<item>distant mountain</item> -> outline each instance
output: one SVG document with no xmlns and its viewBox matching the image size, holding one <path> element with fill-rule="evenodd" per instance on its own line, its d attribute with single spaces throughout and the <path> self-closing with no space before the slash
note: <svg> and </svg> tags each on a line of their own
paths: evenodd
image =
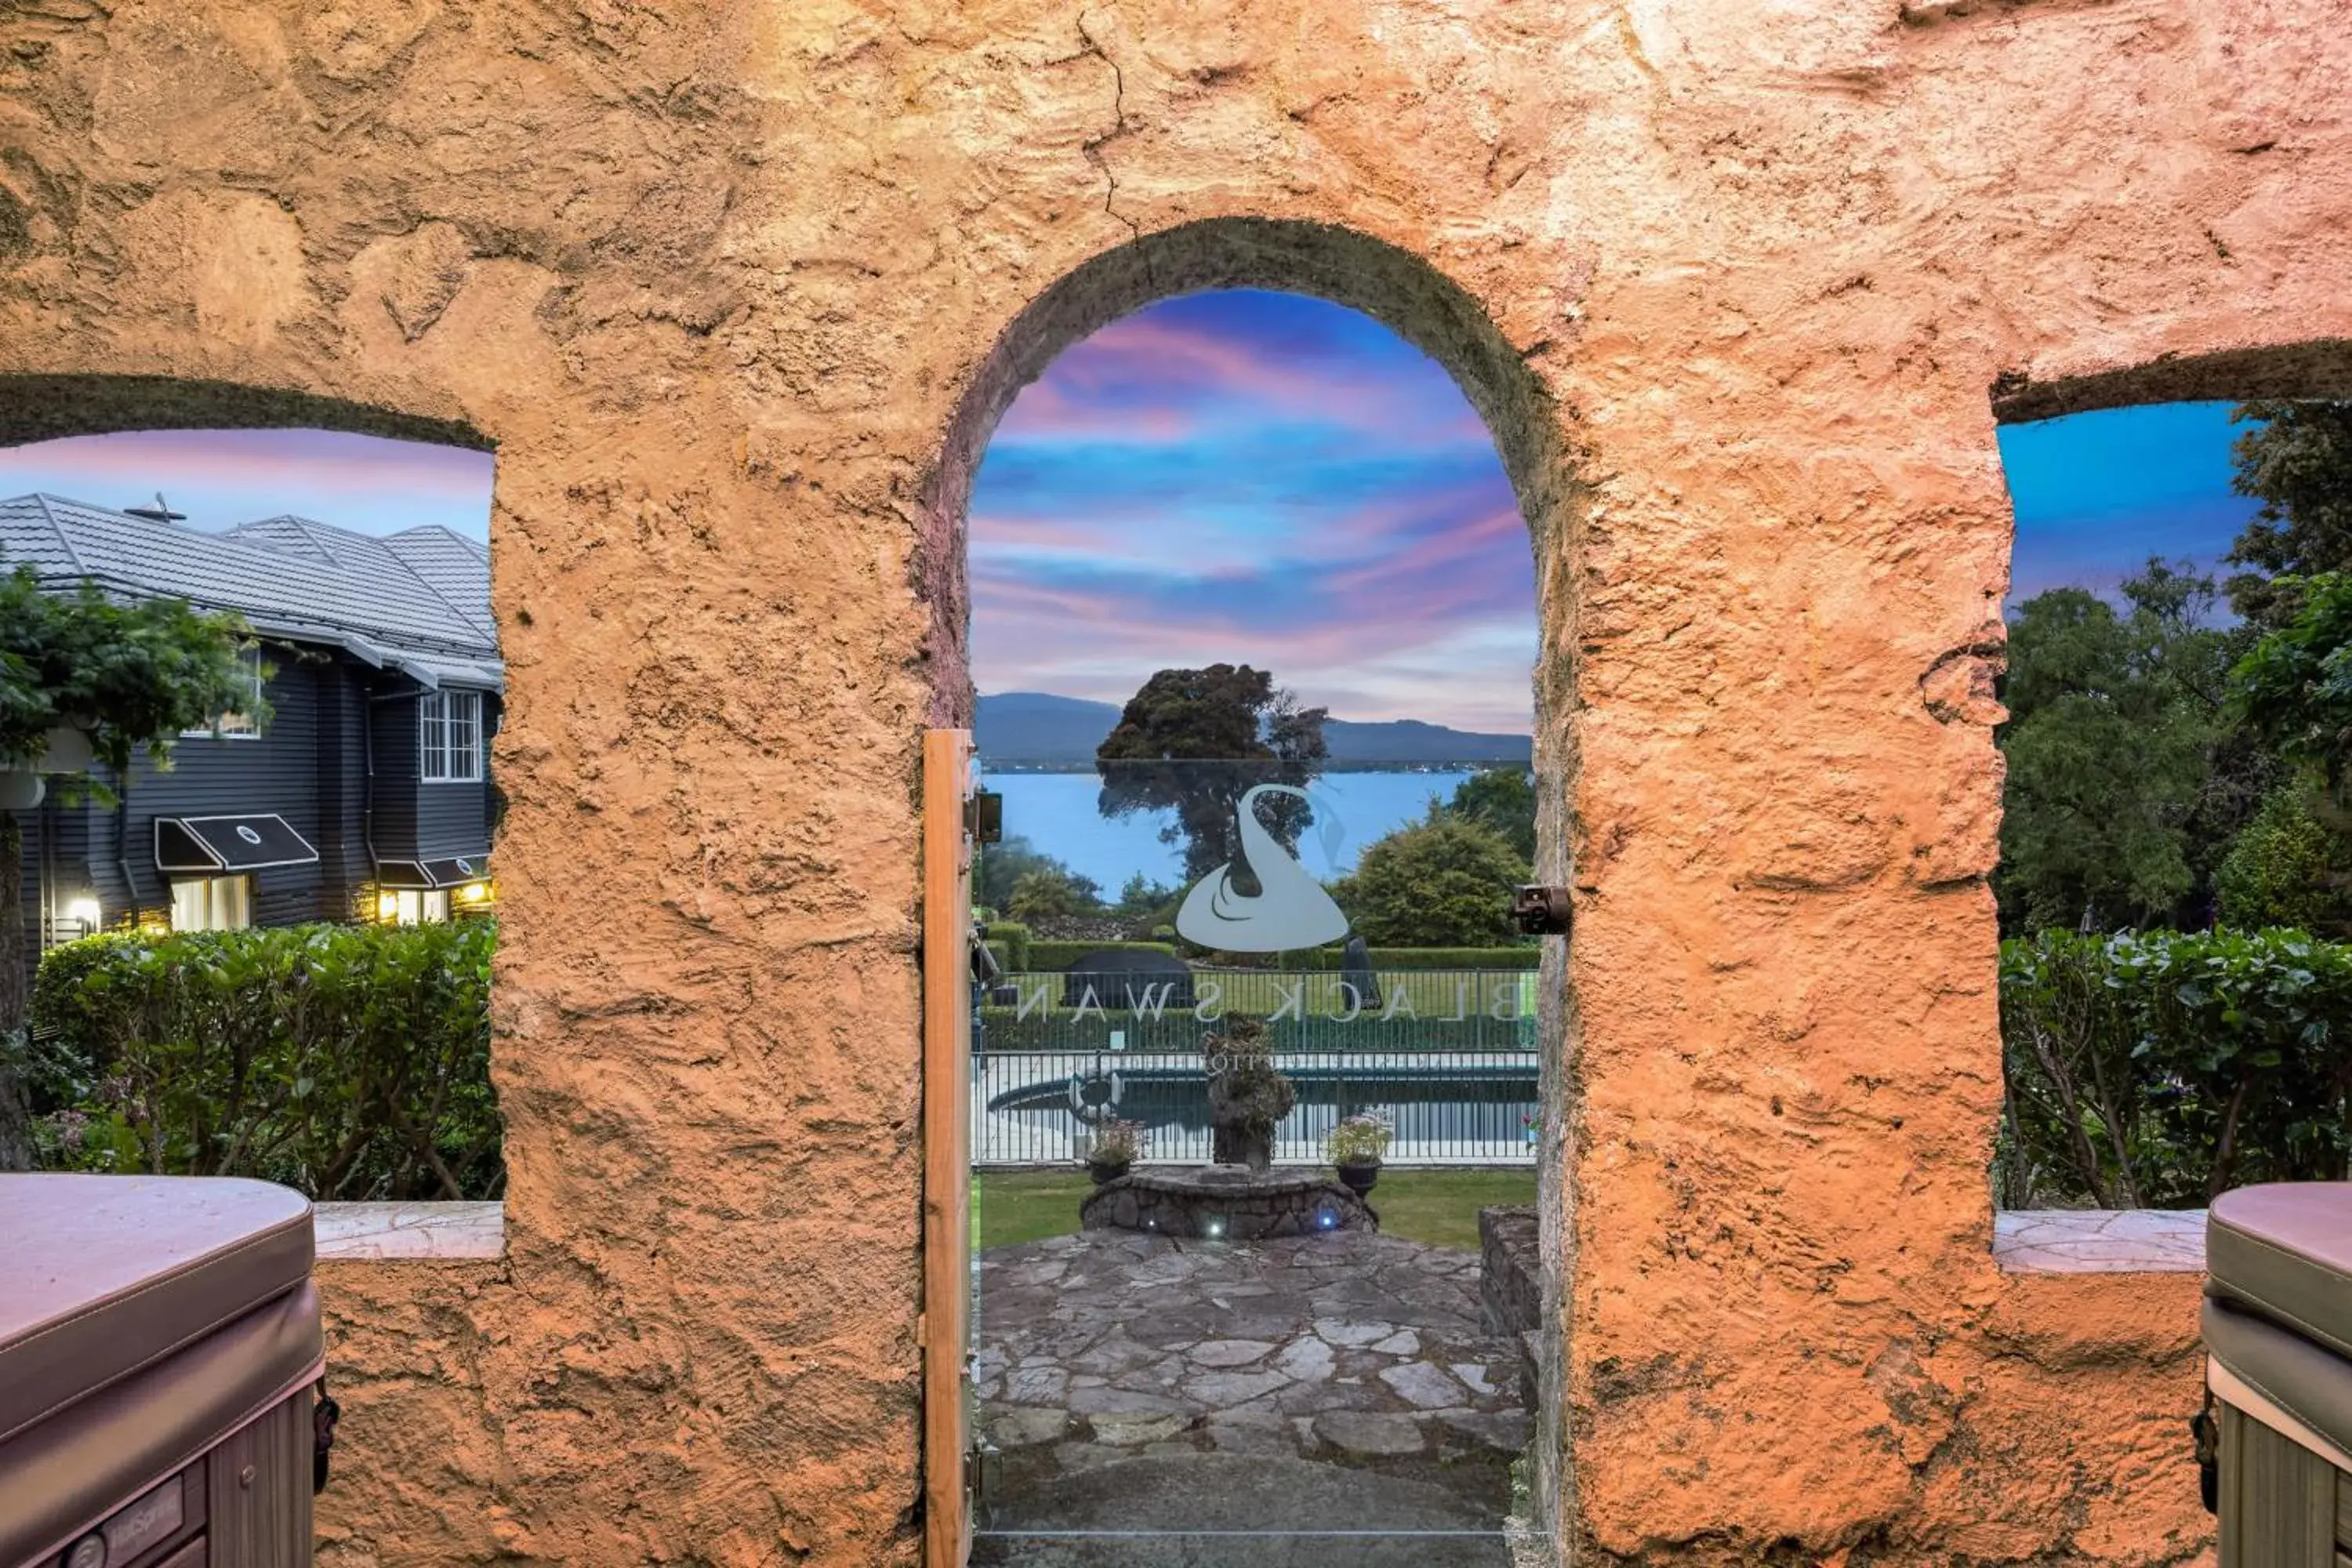
<svg viewBox="0 0 2352 1568">
<path fill-rule="evenodd" d="M 977 748 L 983 762 L 1090 765 L 1099 742 L 1117 723 L 1121 709 L 1116 704 L 1035 692 L 1013 692 L 979 697 L 975 727 Z M 1415 720 L 1360 722 L 1327 720 L 1324 732 L 1333 761 L 1341 764 L 1460 763 L 1529 763 L 1532 754 L 1528 736 L 1466 732 Z"/>
</svg>

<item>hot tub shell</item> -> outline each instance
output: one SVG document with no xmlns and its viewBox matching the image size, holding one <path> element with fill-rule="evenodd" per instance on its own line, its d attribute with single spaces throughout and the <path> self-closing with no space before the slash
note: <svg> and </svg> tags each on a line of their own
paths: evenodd
<svg viewBox="0 0 2352 1568">
<path fill-rule="evenodd" d="M 2219 1413 L 2218 1489 L 2221 1568 L 2336 1568 L 2352 1558 L 2352 1183 L 2248 1186 L 2216 1199 L 2208 1218 L 2208 1275 L 2201 1324 L 2208 1357 L 2208 1382 Z"/>
<path fill-rule="evenodd" d="M 37 1174 L 0 1176 L 0 1568 L 300 1568 L 311 1562 L 312 1391 L 323 1370 L 320 1308 L 310 1279 L 314 1248 L 310 1205 L 297 1193 L 264 1183 L 225 1179 Z"/>
</svg>

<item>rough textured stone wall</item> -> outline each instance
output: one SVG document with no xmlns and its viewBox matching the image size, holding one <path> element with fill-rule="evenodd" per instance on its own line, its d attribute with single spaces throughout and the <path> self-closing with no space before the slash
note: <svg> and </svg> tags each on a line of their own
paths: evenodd
<svg viewBox="0 0 2352 1568">
<path fill-rule="evenodd" d="M 911 1562 L 918 1425 L 916 732 L 966 710 L 958 527 L 971 461 L 1011 384 L 1121 299 L 1274 267 L 1414 330 L 1471 386 L 1521 485 L 1540 557 L 1545 856 L 1579 887 L 1577 941 L 1546 1016 L 1560 1024 L 1545 1247 L 1577 1333 L 1559 1371 L 1562 1528 L 1592 1562 L 2179 1562 L 2202 1539 L 2179 1426 L 2195 1399 L 2187 1288 L 2176 1281 L 2011 1281 L 1993 1269 L 1984 1167 L 1998 1093 L 1990 867 L 2000 793 L 1989 689 L 2010 536 L 1988 393 L 2063 407 L 2072 378 L 2352 333 L 2352 154 L 2339 0 L 1559 0 L 1497 6 L 1423 0 L 908 0 L 679 8 L 608 0 L 30 0 L 0 19 L 0 373 L 182 378 L 293 390 L 322 422 L 467 431 L 497 443 L 496 595 L 511 669 L 497 1074 L 510 1128 L 509 1259 L 499 1272 L 336 1271 L 339 1357 L 377 1369 L 348 1464 L 386 1474 L 331 1494 L 331 1561 Z M 126 382 L 76 394 L 89 424 L 174 418 Z M 54 433 L 46 382 L 0 384 L 0 431 Z M 1318 240 L 1181 224 L 1240 216 L 1342 226 Z M 2300 357 L 2303 390 L 2345 389 L 2340 353 Z M 188 402 L 188 423 L 227 418 L 216 390 Z"/>
</svg>

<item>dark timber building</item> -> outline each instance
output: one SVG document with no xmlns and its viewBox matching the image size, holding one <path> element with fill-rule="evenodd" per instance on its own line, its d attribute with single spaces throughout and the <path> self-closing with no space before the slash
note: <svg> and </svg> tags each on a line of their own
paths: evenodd
<svg viewBox="0 0 2352 1568">
<path fill-rule="evenodd" d="M 265 723 L 235 712 L 173 746 L 168 770 L 142 754 L 124 779 L 100 773 L 118 804 L 74 803 L 53 786 L 40 806 L 24 812 L 26 913 L 42 949 L 99 929 L 209 929 L 330 920 L 423 921 L 488 910 L 493 797 L 486 759 L 503 684 L 483 548 L 437 526 L 376 538 L 286 515 L 215 534 L 39 493 L 0 501 L 0 572 L 30 567 L 45 589 L 69 594 L 87 582 L 113 598 L 183 598 L 200 610 L 237 612 L 257 634 L 248 668 L 268 705 Z"/>
</svg>

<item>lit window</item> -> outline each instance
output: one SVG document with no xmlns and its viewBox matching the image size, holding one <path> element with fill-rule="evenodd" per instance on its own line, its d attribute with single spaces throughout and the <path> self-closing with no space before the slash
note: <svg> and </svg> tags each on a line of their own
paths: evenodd
<svg viewBox="0 0 2352 1568">
<path fill-rule="evenodd" d="M 480 696 L 478 692 L 443 690 L 427 693 L 419 699 L 421 775 L 424 782 L 478 782 L 482 778 L 481 753 Z"/>
<path fill-rule="evenodd" d="M 378 914 L 385 923 L 405 925 L 448 921 L 451 918 L 450 894 L 447 890 L 385 889 L 379 895 Z"/>
<path fill-rule="evenodd" d="M 250 925 L 250 879 L 244 876 L 175 879 L 172 883 L 171 928 L 176 931 L 211 931 L 243 929 Z"/>
<path fill-rule="evenodd" d="M 239 704 L 239 708 L 217 715 L 212 726 L 182 731 L 184 738 L 258 739 L 261 733 L 257 716 L 260 710 L 264 679 L 260 648 L 253 647 L 240 650 L 237 685 L 252 694 L 250 699 Z"/>
</svg>

